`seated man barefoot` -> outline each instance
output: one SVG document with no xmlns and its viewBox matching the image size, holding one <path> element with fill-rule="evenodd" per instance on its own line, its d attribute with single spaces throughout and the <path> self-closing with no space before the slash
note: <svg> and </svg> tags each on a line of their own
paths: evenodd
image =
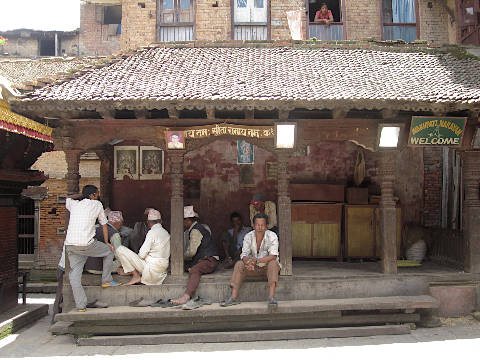
<svg viewBox="0 0 480 360">
<path fill-rule="evenodd" d="M 184 295 L 176 299 L 171 301 L 174 305 L 186 304 L 194 294 L 200 282 L 201 275 L 212 273 L 216 270 L 219 262 L 219 258 L 216 244 L 211 235 L 210 231 L 203 225 L 198 222 L 198 214 L 194 212 L 193 206 L 186 206 L 184 209 L 184 226 L 188 231 L 189 240 L 188 245 L 185 249 L 185 259 L 193 259 L 189 265 L 188 271 L 190 275 Z"/>
<path fill-rule="evenodd" d="M 148 214 L 147 225 L 150 229 L 147 234 L 145 241 L 137 254 L 123 245 L 118 247 L 115 252 L 122 265 L 123 269 L 125 273 L 132 273 L 132 279 L 124 285 L 133 285 L 141 282 L 146 285 L 158 285 L 162 284 L 167 275 L 167 270 L 169 262 L 170 252 L 170 234 L 161 226 L 161 216 L 160 212 L 154 209 L 150 209 Z"/>
<path fill-rule="evenodd" d="M 242 252 L 240 256 L 241 260 L 235 264 L 234 271 L 231 280 L 232 293 L 230 298 L 224 301 L 221 306 L 229 306 L 239 304 L 238 297 L 240 288 L 246 276 L 256 277 L 267 276 L 269 287 L 269 295 L 268 306 L 273 308 L 277 306 L 277 302 L 275 298 L 275 289 L 278 282 L 278 278 L 280 267 L 278 259 L 278 239 L 275 233 L 267 229 L 268 217 L 263 212 L 255 215 L 253 219 L 254 231 L 249 232 L 244 238 Z"/>
<path fill-rule="evenodd" d="M 233 227 L 223 233 L 222 238 L 222 242 L 223 248 L 225 252 L 225 268 L 229 269 L 233 267 L 236 261 L 240 260 L 240 255 L 242 251 L 242 248 L 245 235 L 253 229 L 250 227 L 244 226 L 241 215 L 237 212 L 233 212 L 230 216 L 231 223 Z"/>
</svg>

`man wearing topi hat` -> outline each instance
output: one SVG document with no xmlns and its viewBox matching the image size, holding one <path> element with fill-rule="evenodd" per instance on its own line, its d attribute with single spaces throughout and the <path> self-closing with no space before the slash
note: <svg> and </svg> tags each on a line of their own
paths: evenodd
<svg viewBox="0 0 480 360">
<path fill-rule="evenodd" d="M 123 245 L 117 248 L 115 254 L 120 261 L 125 273 L 132 273 L 132 279 L 124 285 L 133 285 L 141 282 L 146 285 L 158 285 L 162 284 L 167 275 L 167 269 L 169 264 L 170 250 L 170 234 L 161 226 L 161 215 L 159 211 L 154 209 L 149 209 L 147 220 L 147 225 L 150 229 L 147 234 L 144 242 L 137 254 Z"/>
<path fill-rule="evenodd" d="M 216 270 L 219 262 L 219 258 L 216 244 L 207 228 L 198 222 L 198 214 L 194 211 L 193 206 L 184 206 L 184 227 L 188 232 L 188 243 L 184 251 L 184 257 L 191 260 L 188 271 L 190 275 L 184 295 L 172 301 L 172 303 L 178 305 L 187 303 L 191 298 L 195 292 L 200 282 L 201 275 L 212 273 Z"/>
</svg>

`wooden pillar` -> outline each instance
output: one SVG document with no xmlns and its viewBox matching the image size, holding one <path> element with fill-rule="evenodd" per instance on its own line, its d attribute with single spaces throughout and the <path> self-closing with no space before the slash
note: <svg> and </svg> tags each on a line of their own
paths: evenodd
<svg viewBox="0 0 480 360">
<path fill-rule="evenodd" d="M 184 272 L 184 239 L 183 216 L 183 208 L 184 204 L 183 193 L 183 180 L 184 151 L 174 150 L 172 151 L 167 151 L 171 169 L 171 251 L 171 272 L 172 276 L 183 276 Z"/>
<path fill-rule="evenodd" d="M 293 275 L 292 264 L 292 241 L 291 208 L 291 201 L 289 191 L 289 184 L 288 163 L 291 153 L 289 150 L 277 150 L 277 160 L 278 164 L 277 177 L 278 209 L 279 244 L 280 260 L 282 266 L 281 275 Z"/>
<path fill-rule="evenodd" d="M 84 152 L 80 150 L 64 150 L 67 164 L 67 172 L 66 176 L 67 184 L 67 194 L 69 195 L 74 194 L 78 194 L 80 190 L 79 185 L 80 176 L 79 171 L 80 155 Z"/>
<path fill-rule="evenodd" d="M 103 202 L 104 208 L 111 207 L 112 176 L 113 178 L 111 163 L 110 153 L 105 150 L 99 150 L 95 152 L 101 160 L 100 171 L 100 194 L 102 202 Z"/>
<path fill-rule="evenodd" d="M 469 151 L 462 154 L 463 164 L 463 181 L 464 191 L 463 226 L 465 241 L 465 271 L 472 273 L 480 273 L 480 152 Z"/>
<path fill-rule="evenodd" d="M 397 238 L 397 218 L 396 205 L 394 199 L 395 164 L 396 160 L 396 151 L 386 151 L 381 153 L 380 165 L 379 170 L 381 193 L 381 197 L 379 209 L 379 226 L 382 254 L 382 272 L 385 274 L 397 274 L 397 248 L 396 244 Z"/>
</svg>

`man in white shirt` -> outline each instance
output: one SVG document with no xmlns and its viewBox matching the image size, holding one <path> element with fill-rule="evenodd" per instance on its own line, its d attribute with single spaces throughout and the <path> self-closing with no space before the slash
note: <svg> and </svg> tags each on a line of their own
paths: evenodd
<svg viewBox="0 0 480 360">
<path fill-rule="evenodd" d="M 269 286 L 269 295 L 268 306 L 272 308 L 277 307 L 277 302 L 275 298 L 275 291 L 278 280 L 278 275 L 280 270 L 278 244 L 278 237 L 274 232 L 267 229 L 268 217 L 265 213 L 258 213 L 253 218 L 254 230 L 245 235 L 240 260 L 235 265 L 233 274 L 231 280 L 232 293 L 230 298 L 221 303 L 221 306 L 229 306 L 239 304 L 238 297 L 240 288 L 246 276 L 257 277 L 267 277 Z"/>
<path fill-rule="evenodd" d="M 170 250 L 170 234 L 161 226 L 161 216 L 160 212 L 154 209 L 149 209 L 147 220 L 147 225 L 150 229 L 147 234 L 144 242 L 137 254 L 123 245 L 118 247 L 115 252 L 122 265 L 124 273 L 132 273 L 132 279 L 124 285 L 133 285 L 141 282 L 146 285 L 158 285 L 162 284 L 167 275 L 167 269 L 169 264 Z"/>
<path fill-rule="evenodd" d="M 70 211 L 70 216 L 65 243 L 66 250 L 70 264 L 70 270 L 69 277 L 77 310 L 83 313 L 87 306 L 87 298 L 81 283 L 82 274 L 85 263 L 89 257 L 103 257 L 102 288 L 121 285 L 114 281 L 111 274 L 114 254 L 114 247 L 109 242 L 107 222 L 102 203 L 98 200 L 99 196 L 98 189 L 92 185 L 86 185 L 82 190 L 82 194 L 75 195 L 67 198 L 66 203 L 66 208 Z M 97 219 L 102 227 L 105 244 L 95 240 L 95 224 Z"/>
</svg>

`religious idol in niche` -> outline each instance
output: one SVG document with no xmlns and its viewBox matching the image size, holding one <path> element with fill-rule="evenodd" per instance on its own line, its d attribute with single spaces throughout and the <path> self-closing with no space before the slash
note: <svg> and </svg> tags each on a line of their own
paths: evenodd
<svg viewBox="0 0 480 360">
<path fill-rule="evenodd" d="M 166 135 L 167 147 L 169 149 L 185 149 L 185 140 L 184 133 L 180 131 L 166 131 Z"/>
<path fill-rule="evenodd" d="M 137 180 L 139 171 L 138 166 L 138 146 L 116 146 L 114 153 L 114 170 L 115 178 L 121 180 L 126 176 Z"/>
<path fill-rule="evenodd" d="M 254 145 L 248 143 L 244 140 L 238 140 L 237 143 L 237 164 L 253 164 L 254 162 Z"/>
<path fill-rule="evenodd" d="M 164 152 L 160 149 L 153 146 L 140 146 L 140 165 L 141 163 L 140 179 L 161 179 L 164 171 Z"/>
</svg>

